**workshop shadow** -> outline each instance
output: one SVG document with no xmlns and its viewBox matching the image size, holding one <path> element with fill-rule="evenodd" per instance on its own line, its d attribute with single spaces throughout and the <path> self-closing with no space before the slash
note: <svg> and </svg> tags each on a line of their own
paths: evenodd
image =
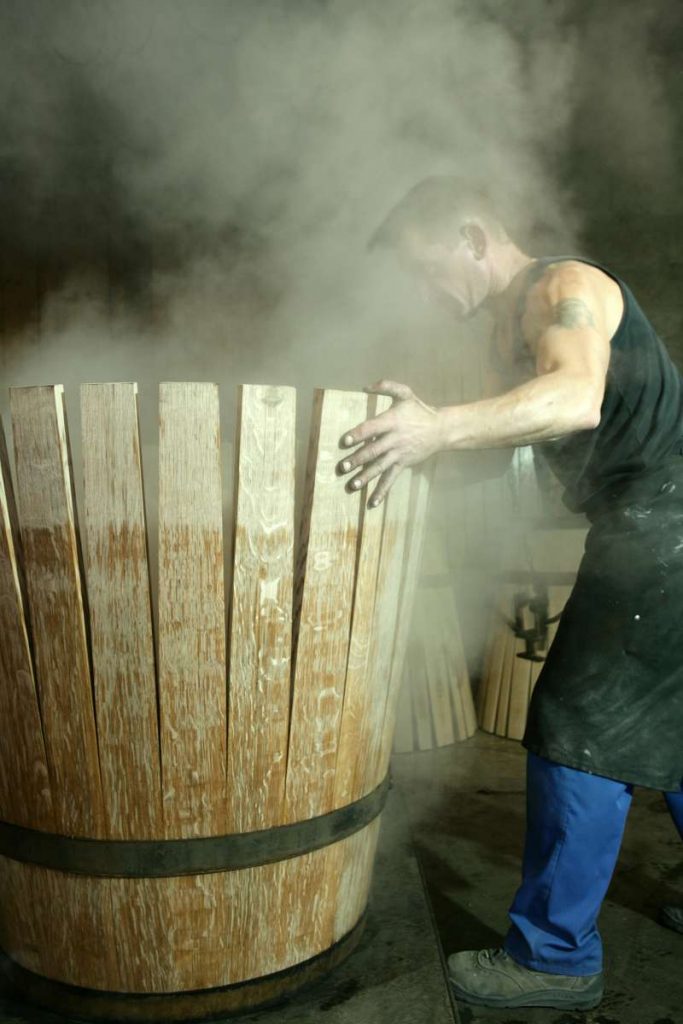
<svg viewBox="0 0 683 1024">
<path fill-rule="evenodd" d="M 494 948 L 501 945 L 503 935 L 483 921 L 472 908 L 469 896 L 472 887 L 468 879 L 458 874 L 453 867 L 417 841 L 414 846 L 415 853 L 421 873 L 426 896 L 431 907 L 438 937 L 446 957 L 452 952 L 464 949 Z M 454 891 L 462 895 L 457 896 L 451 895 Z"/>
</svg>

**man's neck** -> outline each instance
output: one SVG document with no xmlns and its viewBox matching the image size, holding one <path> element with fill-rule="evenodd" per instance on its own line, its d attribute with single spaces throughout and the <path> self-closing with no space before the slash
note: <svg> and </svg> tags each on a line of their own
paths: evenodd
<svg viewBox="0 0 683 1024">
<path fill-rule="evenodd" d="M 510 301 L 516 294 L 526 271 L 536 261 L 517 247 L 514 243 L 510 242 L 500 246 L 494 266 L 490 295 L 485 305 L 497 319 L 508 306 Z"/>
</svg>

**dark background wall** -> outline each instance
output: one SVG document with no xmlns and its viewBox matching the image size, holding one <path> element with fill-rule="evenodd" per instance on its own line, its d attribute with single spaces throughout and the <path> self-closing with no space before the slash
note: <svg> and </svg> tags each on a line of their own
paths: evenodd
<svg viewBox="0 0 683 1024">
<path fill-rule="evenodd" d="M 585 74 L 589 87 L 576 109 L 561 168 L 562 179 L 573 188 L 584 213 L 581 238 L 585 251 L 606 262 L 630 282 L 679 365 L 683 366 L 683 307 L 681 295 L 683 204 L 680 190 L 683 148 L 683 71 L 679 57 L 683 40 L 683 12 L 679 4 L 625 3 L 577 4 L 577 19 L 590 18 L 592 8 L 602 11 L 602 29 L 587 33 L 590 43 L 585 54 Z M 623 31 L 628 39 L 634 32 L 642 45 L 642 60 L 634 60 L 627 44 L 613 50 L 610 46 L 610 18 L 631 12 L 632 18 Z M 643 100 L 650 89 L 653 135 L 641 137 L 639 128 Z M 647 24 L 639 24 L 639 14 L 647 14 Z M 631 145 L 624 148 L 624 140 L 630 138 Z"/>
</svg>

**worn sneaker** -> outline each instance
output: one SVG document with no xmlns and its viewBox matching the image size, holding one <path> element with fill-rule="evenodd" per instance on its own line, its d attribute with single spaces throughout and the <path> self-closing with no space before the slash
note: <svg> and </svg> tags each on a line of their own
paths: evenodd
<svg viewBox="0 0 683 1024">
<path fill-rule="evenodd" d="M 520 965 L 502 949 L 461 952 L 451 955 L 448 960 L 449 975 L 456 998 L 469 1003 L 493 1007 L 547 1007 L 584 1010 L 593 1009 L 599 1005 L 603 994 L 603 973 L 579 977 L 538 972 Z"/>
<path fill-rule="evenodd" d="M 660 924 L 679 932 L 683 934 L 683 907 L 671 906 L 662 906 L 660 910 L 658 918 Z"/>
</svg>

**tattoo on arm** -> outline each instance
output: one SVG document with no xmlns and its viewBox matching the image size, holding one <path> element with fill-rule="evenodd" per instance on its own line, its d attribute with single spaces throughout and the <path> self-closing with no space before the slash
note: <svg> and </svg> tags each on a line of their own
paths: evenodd
<svg viewBox="0 0 683 1024">
<path fill-rule="evenodd" d="M 552 324 L 567 328 L 595 327 L 595 321 L 591 309 L 583 300 L 576 298 L 567 298 L 554 305 L 552 311 L 553 315 Z"/>
</svg>

